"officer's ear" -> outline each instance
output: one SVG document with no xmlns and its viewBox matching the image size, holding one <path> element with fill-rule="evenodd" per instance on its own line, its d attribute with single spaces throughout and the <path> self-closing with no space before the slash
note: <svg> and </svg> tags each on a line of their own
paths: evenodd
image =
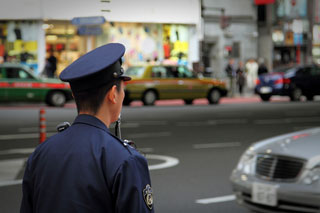
<svg viewBox="0 0 320 213">
<path fill-rule="evenodd" d="M 117 89 L 116 85 L 113 85 L 112 87 L 107 94 L 107 97 L 108 101 L 114 104 L 116 104 Z"/>
</svg>

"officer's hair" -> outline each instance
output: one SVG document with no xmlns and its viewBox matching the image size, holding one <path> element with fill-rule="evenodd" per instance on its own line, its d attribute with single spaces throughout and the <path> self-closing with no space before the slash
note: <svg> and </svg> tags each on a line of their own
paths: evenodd
<svg viewBox="0 0 320 213">
<path fill-rule="evenodd" d="M 109 90 L 115 85 L 117 87 L 117 91 L 120 92 L 121 90 L 121 80 L 119 79 L 115 79 L 114 81 L 102 86 L 84 91 L 78 92 L 73 93 L 73 94 L 77 108 L 78 114 L 80 111 L 84 111 L 93 113 L 93 115 L 96 115 L 103 102 L 104 99 Z"/>
</svg>

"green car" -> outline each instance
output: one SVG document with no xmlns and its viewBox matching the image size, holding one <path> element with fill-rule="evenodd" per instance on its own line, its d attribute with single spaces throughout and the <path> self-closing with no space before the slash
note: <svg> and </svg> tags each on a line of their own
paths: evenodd
<svg viewBox="0 0 320 213">
<path fill-rule="evenodd" d="M 28 67 L 18 64 L 5 63 L 0 65 L 0 103 L 9 102 L 44 102 L 50 106 L 55 106 L 62 107 L 68 101 L 72 99 L 72 94 L 68 83 L 64 83 L 58 79 L 50 79 L 40 78 L 34 75 L 32 71 Z"/>
<path fill-rule="evenodd" d="M 129 67 L 126 71 L 126 75 L 132 76 L 132 80 L 126 82 L 124 105 L 129 105 L 131 101 L 140 100 L 146 105 L 153 105 L 156 100 L 173 99 L 183 99 L 186 104 L 192 104 L 194 99 L 203 98 L 207 98 L 210 104 L 218 104 L 221 97 L 227 96 L 227 91 L 225 82 L 216 79 L 208 78 L 197 78 L 186 66 L 164 65 L 149 65 L 147 66 L 135 66 Z"/>
</svg>

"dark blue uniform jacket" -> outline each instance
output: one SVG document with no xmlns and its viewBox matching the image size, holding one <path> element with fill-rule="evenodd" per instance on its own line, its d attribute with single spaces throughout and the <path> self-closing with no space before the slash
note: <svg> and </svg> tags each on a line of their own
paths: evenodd
<svg viewBox="0 0 320 213">
<path fill-rule="evenodd" d="M 34 153 L 29 157 L 23 181 L 23 198 L 21 206 L 21 213 L 27 213 L 31 212 L 40 213 L 48 213 L 52 212 L 61 213 L 74 213 L 91 212 L 98 213 L 115 212 L 127 213 L 134 212 L 139 213 L 150 212 L 154 212 L 152 204 L 152 192 L 149 173 L 146 159 L 138 153 L 135 149 L 124 143 L 110 133 L 107 127 L 98 119 L 89 115 L 78 115 L 72 126 L 62 132 L 51 137 L 45 142 L 37 147 Z"/>
</svg>

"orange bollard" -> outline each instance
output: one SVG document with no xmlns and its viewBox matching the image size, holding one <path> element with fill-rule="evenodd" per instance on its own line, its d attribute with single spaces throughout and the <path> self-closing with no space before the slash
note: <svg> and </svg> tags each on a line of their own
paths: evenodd
<svg viewBox="0 0 320 213">
<path fill-rule="evenodd" d="M 46 140 L 46 124 L 45 111 L 42 107 L 40 110 L 40 120 L 39 127 L 40 131 L 39 144 L 40 144 Z"/>
</svg>

